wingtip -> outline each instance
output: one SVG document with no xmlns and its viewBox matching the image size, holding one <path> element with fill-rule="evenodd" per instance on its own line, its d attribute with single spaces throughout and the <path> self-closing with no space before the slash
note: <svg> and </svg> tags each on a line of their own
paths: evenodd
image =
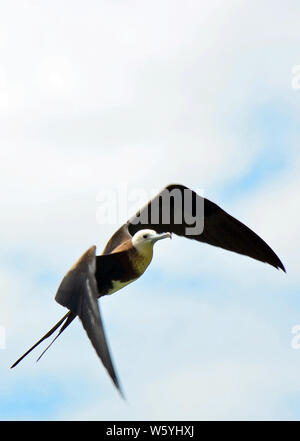
<svg viewBox="0 0 300 441">
<path fill-rule="evenodd" d="M 115 373 L 114 377 L 111 377 L 111 379 L 114 385 L 118 391 L 121 397 L 124 401 L 127 401 L 124 393 L 119 380 L 116 374 Z M 110 372 L 109 375 L 111 376 Z"/>
<path fill-rule="evenodd" d="M 282 262 L 278 257 L 277 255 L 276 258 L 277 256 L 276 263 L 274 266 L 277 268 L 275 269 L 281 270 L 285 273 L 287 273 L 286 269 Z"/>
<path fill-rule="evenodd" d="M 280 271 L 284 271 L 282 272 L 287 273 L 286 269 L 285 267 L 279 259 L 275 262 L 271 262 L 273 263 L 267 262 L 265 263 L 268 263 L 273 266 L 276 270 Z"/>
<path fill-rule="evenodd" d="M 286 274 L 287 273 L 286 269 L 283 264 L 279 265 L 278 265 L 277 269 L 280 270 L 281 270 Z"/>
<path fill-rule="evenodd" d="M 118 391 L 122 399 L 126 402 L 127 402 L 127 400 L 124 393 L 121 388 L 118 388 Z"/>
</svg>

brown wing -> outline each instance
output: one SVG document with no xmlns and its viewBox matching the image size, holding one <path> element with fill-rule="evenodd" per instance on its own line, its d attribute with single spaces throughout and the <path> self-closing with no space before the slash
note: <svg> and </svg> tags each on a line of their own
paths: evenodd
<svg viewBox="0 0 300 441">
<path fill-rule="evenodd" d="M 102 254 L 104 255 L 109 254 L 114 250 L 119 247 L 124 243 L 131 239 L 131 234 L 129 233 L 127 228 L 123 228 L 123 225 L 120 229 L 119 228 L 110 239 L 106 245 L 104 250 Z"/>
<path fill-rule="evenodd" d="M 123 397 L 120 385 L 111 357 L 102 322 L 98 301 L 99 294 L 95 277 L 96 265 L 95 246 L 93 246 L 82 256 L 66 275 L 62 281 L 55 298 L 58 303 L 66 307 L 75 314 L 78 315 L 89 338 L 103 364 L 115 385 Z"/>
<path fill-rule="evenodd" d="M 137 231 L 147 228 L 154 229 L 159 233 L 166 232 L 171 232 L 184 237 L 202 242 L 244 255 L 269 264 L 284 271 L 286 270 L 278 257 L 265 241 L 245 225 L 227 213 L 216 204 L 200 196 L 185 186 L 176 184 L 168 186 L 164 189 L 115 233 L 107 244 L 104 253 L 110 253 L 129 233 L 132 237 Z M 197 222 L 200 226 L 194 235 L 187 232 L 196 227 Z"/>
</svg>

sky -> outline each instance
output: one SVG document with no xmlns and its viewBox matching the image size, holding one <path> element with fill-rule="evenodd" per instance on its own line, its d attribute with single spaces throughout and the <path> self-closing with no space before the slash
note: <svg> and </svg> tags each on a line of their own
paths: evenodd
<svg viewBox="0 0 300 441">
<path fill-rule="evenodd" d="M 1 190 L 0 243 L 0 420 L 300 420 L 300 289 L 299 260 L 300 112 L 299 2 L 218 0 L 155 1 L 75 0 L 44 2 L 33 0 L 12 0 L 0 4 L 0 180 Z M 121 399 L 97 357 L 79 321 L 74 322 L 37 364 L 36 360 L 44 346 L 36 350 L 12 371 L 8 367 L 63 316 L 67 311 L 53 300 L 62 276 L 92 244 L 100 254 L 109 238 L 127 217 L 123 210 L 106 224 L 99 221 L 103 193 L 117 195 L 126 190 L 128 215 L 135 214 L 132 194 L 148 193 L 177 182 L 198 190 L 255 231 L 275 250 L 287 268 L 286 274 L 258 261 L 177 237 L 156 244 L 153 261 L 141 279 L 100 302 L 105 328 L 126 400 Z"/>
</svg>

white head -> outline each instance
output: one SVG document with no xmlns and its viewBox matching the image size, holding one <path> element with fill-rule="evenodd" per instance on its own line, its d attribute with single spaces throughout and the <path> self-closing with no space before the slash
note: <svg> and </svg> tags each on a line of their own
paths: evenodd
<svg viewBox="0 0 300 441">
<path fill-rule="evenodd" d="M 159 240 L 166 238 L 172 238 L 172 236 L 170 232 L 159 234 L 155 231 L 150 229 L 142 229 L 144 230 L 139 230 L 132 238 L 132 243 L 133 245 L 137 250 L 142 252 L 144 250 L 146 251 L 150 249 L 152 250 L 154 243 Z"/>
</svg>

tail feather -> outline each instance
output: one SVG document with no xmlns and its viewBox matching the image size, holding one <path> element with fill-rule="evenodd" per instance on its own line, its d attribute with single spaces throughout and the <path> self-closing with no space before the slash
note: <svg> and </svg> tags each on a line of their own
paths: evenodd
<svg viewBox="0 0 300 441">
<path fill-rule="evenodd" d="M 65 321 L 65 322 L 56 338 L 51 343 L 42 354 L 43 356 L 43 354 L 53 342 L 61 333 L 73 320 L 76 316 L 75 314 L 70 311 L 67 314 L 47 332 L 41 339 L 37 342 L 25 353 L 10 367 L 13 368 L 26 356 L 36 347 L 43 341 L 52 335 L 59 326 Z"/>
<path fill-rule="evenodd" d="M 50 343 L 44 350 L 41 354 L 36 361 L 38 362 L 44 354 L 50 347 L 54 342 L 60 335 L 69 325 L 74 319 L 76 316 L 75 314 L 71 313 L 68 317 L 67 319 L 61 328 L 58 333 L 55 337 Z"/>
</svg>

